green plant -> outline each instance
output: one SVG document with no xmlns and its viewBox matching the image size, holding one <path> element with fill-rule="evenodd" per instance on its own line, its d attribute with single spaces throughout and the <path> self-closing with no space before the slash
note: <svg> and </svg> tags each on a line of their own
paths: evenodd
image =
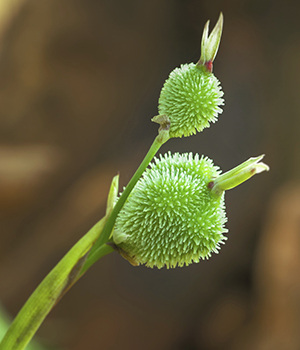
<svg viewBox="0 0 300 350">
<path fill-rule="evenodd" d="M 226 217 L 224 201 L 224 191 L 235 187 L 257 173 L 268 170 L 268 166 L 260 162 L 262 157 L 252 158 L 228 172 L 221 175 L 219 168 L 213 165 L 210 159 L 189 154 L 168 154 L 159 158 L 147 169 L 149 164 L 161 146 L 172 137 L 188 136 L 202 130 L 216 120 L 221 110 L 223 93 L 218 80 L 212 73 L 212 65 L 218 49 L 222 32 L 223 18 L 222 13 L 211 35 L 207 35 L 209 22 L 205 25 L 202 39 L 200 60 L 195 64 L 187 64 L 175 69 L 164 84 L 159 100 L 159 115 L 151 119 L 160 124 L 158 134 L 141 164 L 120 196 L 118 198 L 118 175 L 113 179 L 108 197 L 106 214 L 93 228 L 80 239 L 45 278 L 33 293 L 15 318 L 0 344 L 0 350 L 24 349 L 52 308 L 94 263 L 107 254 L 117 251 L 134 265 L 145 264 L 150 267 L 173 267 L 186 265 L 210 257 L 212 252 L 216 252 L 226 239 Z"/>
</svg>

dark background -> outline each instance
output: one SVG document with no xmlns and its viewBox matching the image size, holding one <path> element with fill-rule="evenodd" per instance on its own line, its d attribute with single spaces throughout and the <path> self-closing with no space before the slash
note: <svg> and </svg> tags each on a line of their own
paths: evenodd
<svg viewBox="0 0 300 350">
<path fill-rule="evenodd" d="M 219 254 L 204 262 L 176 270 L 155 270 L 132 266 L 115 253 L 100 260 L 54 309 L 38 332 L 39 339 L 45 344 L 64 349 L 160 349 L 164 350 L 273 349 L 300 349 L 300 343 L 300 140 L 300 87 L 300 5 L 297 1 L 245 0 L 212 1 L 180 0 L 98 0 L 0 0 L 0 300 L 10 314 L 14 316 L 39 282 L 73 244 L 104 214 L 106 198 L 111 178 L 120 171 L 121 187 L 125 186 L 145 154 L 157 132 L 157 126 L 149 120 L 157 113 L 157 102 L 162 85 L 171 70 L 183 63 L 199 60 L 202 30 L 207 19 L 211 19 L 211 29 L 222 10 L 225 18 L 223 37 L 214 67 L 214 73 L 222 82 L 226 103 L 223 113 L 216 124 L 192 137 L 170 140 L 160 151 L 196 152 L 209 156 L 225 171 L 253 156 L 266 153 L 265 161 L 272 169 L 227 194 L 226 200 L 228 217 L 229 239 Z"/>
</svg>

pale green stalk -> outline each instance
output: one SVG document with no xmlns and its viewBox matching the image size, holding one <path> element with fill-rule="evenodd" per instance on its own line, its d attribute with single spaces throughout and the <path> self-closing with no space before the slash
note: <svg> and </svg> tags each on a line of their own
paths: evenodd
<svg viewBox="0 0 300 350">
<path fill-rule="evenodd" d="M 47 315 L 69 287 L 73 284 L 77 277 L 81 267 L 86 258 L 86 255 L 89 251 L 101 232 L 106 220 L 104 217 L 82 238 L 78 241 L 64 257 L 45 278 L 36 289 L 27 301 L 14 320 L 9 328 L 0 345 L 0 350 L 20 350 L 25 348 Z M 113 250 L 111 247 L 107 246 L 106 250 L 102 252 L 104 256 Z"/>
<path fill-rule="evenodd" d="M 0 304 L 0 341 L 4 336 L 11 323 L 9 318 L 8 316 L 1 306 Z M 27 346 L 26 350 L 45 350 L 45 348 L 37 343 L 33 341 Z"/>
<path fill-rule="evenodd" d="M 161 146 L 169 139 L 169 135 L 168 131 L 169 125 L 167 122 L 166 124 L 161 126 L 158 134 L 145 157 L 128 184 L 114 207 L 111 214 L 108 219 L 104 227 L 103 231 L 101 235 L 95 244 L 92 248 L 90 253 L 82 269 L 81 270 L 81 274 L 83 274 L 101 257 L 101 253 L 102 245 L 108 242 L 112 232 L 117 216 L 119 212 L 122 208 L 126 201 L 130 193 L 134 187 L 144 171 L 147 167 Z"/>
<path fill-rule="evenodd" d="M 133 188 L 148 165 L 163 143 L 169 139 L 168 129 L 170 125 L 163 125 L 160 129 L 158 134 L 144 159 L 114 207 L 114 203 L 118 192 L 118 175 L 113 179 L 108 198 L 106 216 L 102 219 L 84 236 L 80 239 L 44 279 L 29 298 L 10 326 L 0 344 L 0 350 L 21 350 L 25 348 L 36 332 L 45 318 L 51 310 L 62 297 L 87 270 L 91 266 L 102 257 L 114 251 L 114 248 L 106 243 L 108 243 L 118 214 Z"/>
</svg>

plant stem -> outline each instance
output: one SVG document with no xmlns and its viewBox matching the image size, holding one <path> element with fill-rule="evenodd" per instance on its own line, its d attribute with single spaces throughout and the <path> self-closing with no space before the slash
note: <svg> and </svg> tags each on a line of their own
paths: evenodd
<svg viewBox="0 0 300 350">
<path fill-rule="evenodd" d="M 95 225 L 78 241 L 62 259 L 44 279 L 29 298 L 13 321 L 0 344 L 0 350 L 23 350 L 32 338 L 43 321 L 53 307 L 60 299 L 74 282 L 77 278 L 80 269 L 86 258 L 87 253 L 90 251 L 91 247 L 97 239 L 103 228 L 106 221 L 105 217 Z M 106 250 L 102 253 L 108 254 L 114 250 L 109 246 L 110 250 Z"/>
<path fill-rule="evenodd" d="M 30 341 L 47 315 L 65 294 L 94 263 L 102 257 L 114 251 L 114 248 L 106 244 L 109 240 L 118 214 L 132 190 L 144 171 L 159 149 L 169 138 L 168 125 L 160 128 L 158 136 L 155 139 L 144 159 L 120 197 L 112 210 L 112 198 L 115 194 L 118 179 L 115 177 L 112 183 L 108 202 L 107 215 L 89 230 L 71 249 L 44 279 L 32 294 L 19 312 L 10 326 L 0 344 L 0 350 L 23 350 Z"/>
<path fill-rule="evenodd" d="M 1 341 L 10 325 L 11 322 L 9 317 L 4 310 L 3 311 L 1 304 L 0 307 L 0 341 Z M 44 347 L 36 342 L 32 341 L 27 347 L 26 350 L 47 350 Z"/>
<path fill-rule="evenodd" d="M 80 275 L 84 274 L 101 256 L 101 249 L 104 244 L 108 242 L 110 237 L 118 214 L 122 208 L 135 185 L 155 155 L 162 145 L 169 139 L 168 126 L 166 128 L 167 130 L 161 129 L 158 135 L 155 139 L 145 157 L 133 176 L 120 197 L 110 215 L 103 229 L 102 233 L 97 241 L 92 248 L 90 252 L 86 261 L 81 270 Z"/>
</svg>

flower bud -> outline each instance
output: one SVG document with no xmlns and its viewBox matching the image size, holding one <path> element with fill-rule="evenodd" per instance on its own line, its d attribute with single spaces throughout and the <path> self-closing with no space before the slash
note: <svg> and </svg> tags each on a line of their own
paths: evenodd
<svg viewBox="0 0 300 350">
<path fill-rule="evenodd" d="M 221 38 L 223 26 L 223 15 L 221 12 L 218 21 L 210 35 L 208 37 L 209 27 L 209 22 L 211 21 L 207 21 L 204 28 L 203 33 L 201 45 L 201 55 L 200 59 L 198 63 L 201 64 L 206 65 L 207 68 L 211 71 L 212 71 L 212 63 L 214 60 L 216 56 L 219 46 Z"/>
<path fill-rule="evenodd" d="M 242 183 L 249 179 L 256 174 L 258 174 L 265 171 L 269 171 L 269 166 L 262 162 L 260 162 L 264 157 L 264 155 L 261 155 L 257 157 L 251 157 L 246 161 L 225 173 L 220 176 L 213 181 L 209 185 L 213 193 L 219 195 L 225 191 L 236 187 Z"/>
</svg>

